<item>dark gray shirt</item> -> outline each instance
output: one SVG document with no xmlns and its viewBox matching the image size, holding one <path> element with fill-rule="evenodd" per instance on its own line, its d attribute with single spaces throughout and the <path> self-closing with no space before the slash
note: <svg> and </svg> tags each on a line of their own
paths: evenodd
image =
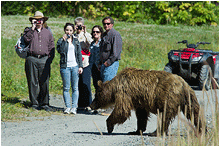
<svg viewBox="0 0 220 147">
<path fill-rule="evenodd" d="M 107 61 L 108 65 L 110 65 L 114 63 L 116 61 L 121 59 L 122 45 L 122 40 L 121 36 L 118 31 L 116 31 L 113 27 L 111 30 L 106 33 L 106 31 L 103 36 L 103 40 L 101 41 L 100 48 L 100 63 L 103 63 Z"/>
</svg>

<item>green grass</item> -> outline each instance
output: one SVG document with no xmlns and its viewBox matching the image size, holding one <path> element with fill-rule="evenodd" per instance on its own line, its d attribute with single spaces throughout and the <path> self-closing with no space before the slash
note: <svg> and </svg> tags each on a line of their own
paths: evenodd
<svg viewBox="0 0 220 147">
<path fill-rule="evenodd" d="M 167 54 L 171 49 L 176 49 L 185 47 L 184 45 L 176 44 L 178 41 L 187 40 L 191 43 L 195 43 L 201 41 L 211 42 L 211 45 L 206 45 L 201 47 L 218 51 L 219 49 L 219 27 L 203 25 L 205 26 L 187 26 L 183 25 L 177 26 L 163 25 L 146 25 L 135 23 L 115 22 L 114 28 L 121 33 L 123 41 L 123 49 L 119 68 L 119 72 L 126 67 L 134 67 L 143 69 L 162 70 L 168 61 Z M 18 57 L 15 52 L 14 46 L 25 27 L 30 27 L 29 16 L 21 16 L 2 16 L 1 19 L 1 94 L 6 96 L 2 98 L 2 120 L 17 120 L 17 117 L 12 117 L 18 114 L 18 117 L 26 116 L 28 109 L 24 112 L 12 111 L 5 111 L 9 108 L 18 110 L 25 107 L 20 106 L 22 100 L 28 101 L 28 90 L 24 66 L 25 60 Z M 59 55 L 57 51 L 51 67 L 50 90 L 50 94 L 62 94 L 62 80 L 60 75 L 59 60 Z M 52 30 L 56 44 L 57 40 L 64 34 L 63 28 L 66 22 L 74 22 L 73 16 L 68 18 L 49 18 L 48 25 Z M 95 25 L 101 25 L 101 20 L 95 21 L 86 20 L 85 23 L 88 32 L 91 32 L 91 28 Z M 12 103 L 8 101 L 4 98 L 18 100 L 17 103 Z"/>
</svg>

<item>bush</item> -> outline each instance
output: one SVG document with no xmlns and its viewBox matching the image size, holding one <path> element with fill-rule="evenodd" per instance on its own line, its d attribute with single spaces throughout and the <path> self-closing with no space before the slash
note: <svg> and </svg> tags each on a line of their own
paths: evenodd
<svg viewBox="0 0 220 147">
<path fill-rule="evenodd" d="M 212 25 L 219 25 L 219 2 L 213 1 L 212 2 L 208 1 L 192 2 L 190 1 L 186 2 L 164 1 L 113 1 L 110 3 L 107 1 L 43 1 L 20 1 L 22 2 L 14 1 L 3 1 L 1 3 L 2 15 L 14 15 L 18 14 L 23 15 L 33 15 L 35 11 L 39 10 L 43 12 L 45 16 L 56 17 L 60 17 L 69 16 L 73 17 L 82 16 L 88 19 L 93 19 L 102 18 L 108 15 L 116 19 L 121 21 L 132 22 L 139 22 L 149 24 L 167 24 L 176 25 L 178 24 L 197 25 L 207 24 Z"/>
</svg>

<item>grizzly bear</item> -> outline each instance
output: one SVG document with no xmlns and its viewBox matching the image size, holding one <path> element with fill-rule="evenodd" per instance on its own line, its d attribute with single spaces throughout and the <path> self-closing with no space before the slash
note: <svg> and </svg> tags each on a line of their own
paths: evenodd
<svg viewBox="0 0 220 147">
<path fill-rule="evenodd" d="M 139 135 L 145 131 L 147 126 L 148 117 L 150 116 L 150 113 L 157 115 L 159 110 L 162 115 L 162 120 L 163 120 L 161 128 L 161 133 L 167 133 L 169 125 L 178 113 L 178 106 L 180 109 L 186 116 L 190 120 L 193 113 L 194 116 L 194 125 L 199 127 L 199 132 L 203 131 L 202 130 L 201 125 L 201 121 L 199 118 L 199 113 L 200 107 L 195 94 L 193 90 L 180 76 L 163 71 L 145 70 L 138 69 L 134 68 L 126 68 L 110 81 L 107 81 L 103 83 L 100 80 L 98 83 L 98 89 L 94 99 L 90 106 L 92 110 L 96 110 L 100 108 L 104 109 L 110 107 L 108 106 L 114 105 L 114 108 L 111 114 L 106 121 L 107 121 L 107 127 L 108 133 L 112 132 L 115 124 L 123 124 L 131 115 L 131 110 L 135 110 L 136 115 L 137 119 L 137 131 L 128 133 L 134 135 Z M 157 129 L 153 134 L 157 135 Z M 165 115 L 165 119 L 163 118 Z"/>
</svg>

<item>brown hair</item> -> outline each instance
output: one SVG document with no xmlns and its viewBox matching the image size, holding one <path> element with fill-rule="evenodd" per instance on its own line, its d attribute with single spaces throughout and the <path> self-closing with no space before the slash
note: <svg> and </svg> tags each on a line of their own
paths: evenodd
<svg viewBox="0 0 220 147">
<path fill-rule="evenodd" d="M 73 29 L 74 31 L 74 24 L 70 23 L 66 23 L 64 27 L 64 32 L 65 30 L 67 27 L 67 26 L 71 26 Z"/>
<path fill-rule="evenodd" d="M 102 21 L 103 24 L 106 19 L 110 19 L 110 23 L 113 24 L 114 24 L 114 21 L 112 17 L 109 16 L 105 17 Z"/>
<path fill-rule="evenodd" d="M 96 28 L 98 28 L 100 30 L 101 34 L 101 38 L 102 38 L 104 31 L 103 33 L 103 28 L 101 26 L 97 25 L 93 26 L 91 34 L 93 39 L 94 39 L 93 33 L 93 29 Z"/>
</svg>

